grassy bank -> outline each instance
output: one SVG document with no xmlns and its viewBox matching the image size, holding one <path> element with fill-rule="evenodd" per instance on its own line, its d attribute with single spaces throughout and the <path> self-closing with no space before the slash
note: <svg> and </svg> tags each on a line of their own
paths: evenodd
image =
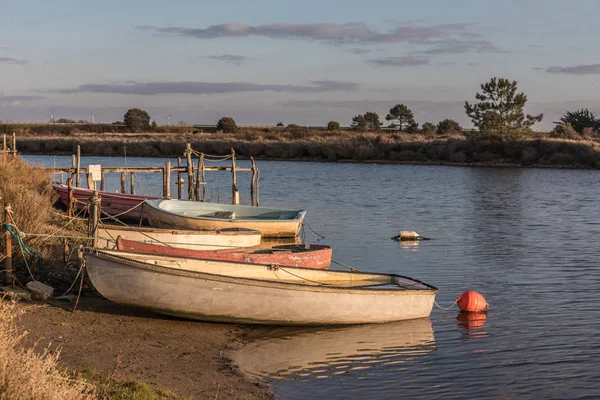
<svg viewBox="0 0 600 400">
<path fill-rule="evenodd" d="M 361 133 L 345 131 L 333 132 L 300 129 L 296 131 L 254 129 L 235 134 L 139 134 L 97 135 L 85 134 L 67 137 L 19 137 L 17 143 L 18 150 L 25 154 L 73 154 L 79 144 L 83 155 L 110 156 L 122 156 L 124 145 L 128 156 L 145 156 L 152 157 L 181 156 L 188 141 L 194 149 L 210 154 L 227 154 L 233 146 L 238 155 L 244 157 L 252 156 L 258 159 L 331 161 L 367 161 L 442 164 L 453 164 L 539 166 L 598 168 L 600 164 L 600 144 L 594 140 L 569 140 L 548 138 L 543 133 L 528 139 L 503 142 L 469 140 L 460 134 L 446 136 L 384 132 L 380 133 L 373 132 Z"/>
</svg>

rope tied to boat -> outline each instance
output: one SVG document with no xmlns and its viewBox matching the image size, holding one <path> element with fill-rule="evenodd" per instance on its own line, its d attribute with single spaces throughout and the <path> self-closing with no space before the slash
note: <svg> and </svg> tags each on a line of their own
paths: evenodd
<svg viewBox="0 0 600 400">
<path fill-rule="evenodd" d="M 358 269 L 353 267 L 335 260 L 333 259 L 332 258 L 331 262 L 335 263 L 335 264 L 343 267 L 347 269 L 352 272 L 362 272 Z"/>
</svg>

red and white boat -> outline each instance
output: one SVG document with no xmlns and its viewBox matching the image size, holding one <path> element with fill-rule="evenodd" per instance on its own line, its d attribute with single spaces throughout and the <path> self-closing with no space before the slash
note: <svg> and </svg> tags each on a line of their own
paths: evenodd
<svg viewBox="0 0 600 400">
<path fill-rule="evenodd" d="M 245 248 L 216 250 L 203 250 L 179 248 L 131 240 L 119 236 L 116 240 L 117 244 L 117 249 L 131 252 L 165 256 L 171 256 L 197 259 L 214 260 L 260 264 L 285 266 L 290 267 L 301 267 L 317 269 L 327 269 L 331 262 L 332 250 L 330 246 L 314 244 L 307 245 L 303 244 L 296 244 L 276 246 L 267 249 Z"/>
<path fill-rule="evenodd" d="M 112 216 L 118 216 L 118 218 L 125 218 L 138 220 L 147 218 L 143 203 L 148 199 L 159 199 L 162 197 L 131 194 L 115 193 L 103 191 L 98 191 L 101 201 L 101 210 Z M 73 197 L 77 200 L 76 207 L 78 211 L 82 209 L 88 204 L 88 200 L 91 196 L 93 191 L 87 188 L 73 187 Z M 68 186 L 63 184 L 52 184 L 58 194 L 61 202 L 68 206 Z"/>
</svg>

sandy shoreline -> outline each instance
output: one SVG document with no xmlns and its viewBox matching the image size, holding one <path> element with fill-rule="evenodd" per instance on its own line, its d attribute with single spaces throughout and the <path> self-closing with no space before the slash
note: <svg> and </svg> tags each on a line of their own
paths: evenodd
<svg viewBox="0 0 600 400">
<path fill-rule="evenodd" d="M 99 297 L 82 297 L 75 313 L 71 312 L 73 304 L 52 301 L 46 304 L 36 304 L 19 319 L 19 329 L 28 332 L 23 342 L 26 347 L 34 346 L 40 351 L 49 346 L 53 349 L 61 348 L 60 362 L 62 366 L 79 371 L 91 371 L 122 381 L 142 381 L 156 387 L 164 388 L 183 398 L 201 399 L 206 398 L 233 399 L 270 399 L 275 398 L 269 388 L 244 378 L 224 355 L 250 328 L 238 325 L 207 323 L 171 318 L 140 309 L 121 306 Z M 24 302 L 23 307 L 31 306 Z"/>
</svg>

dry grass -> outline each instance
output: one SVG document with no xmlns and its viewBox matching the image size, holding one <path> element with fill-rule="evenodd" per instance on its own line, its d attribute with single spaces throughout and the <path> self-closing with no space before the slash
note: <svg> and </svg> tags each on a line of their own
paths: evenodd
<svg viewBox="0 0 600 400">
<path fill-rule="evenodd" d="M 31 233 L 44 233 L 51 229 L 51 219 L 49 210 L 56 199 L 50 183 L 50 175 L 39 168 L 33 167 L 22 161 L 19 157 L 15 158 L 0 155 L 0 195 L 5 202 L 10 202 L 12 211 L 12 218 L 21 231 Z M 36 240 L 27 243 L 35 245 Z"/>
<path fill-rule="evenodd" d="M 15 399 L 26 400 L 33 400 L 96 399 L 95 386 L 80 380 L 72 379 L 58 367 L 57 362 L 59 354 L 46 351 L 40 355 L 35 353 L 32 349 L 21 349 L 19 344 L 24 334 L 18 334 L 15 327 L 15 320 L 25 309 L 16 307 L 15 303 L 0 299 L 0 400 L 11 400 Z"/>
</svg>

